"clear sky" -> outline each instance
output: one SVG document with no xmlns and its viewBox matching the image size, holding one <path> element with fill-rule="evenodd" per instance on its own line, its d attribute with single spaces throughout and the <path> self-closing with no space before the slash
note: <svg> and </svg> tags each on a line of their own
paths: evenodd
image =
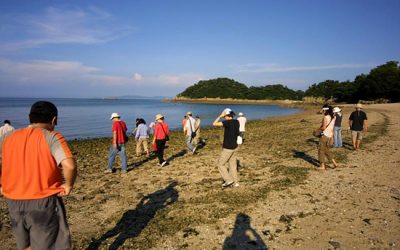
<svg viewBox="0 0 400 250">
<path fill-rule="evenodd" d="M 129 95 L 158 96 L 174 96 L 189 86 L 199 81 L 220 77 L 227 77 L 251 86 L 282 84 L 296 90 L 305 90 L 311 85 L 328 79 L 341 81 L 352 80 L 361 73 L 368 73 L 372 68 L 392 60 L 400 61 L 400 0 L 192 0 L 132 0 L 120 1 L 102 0 L 68 1 L 64 0 L 50 1 L 2 0 L 0 11 L 0 97 L 95 97 Z"/>
</svg>

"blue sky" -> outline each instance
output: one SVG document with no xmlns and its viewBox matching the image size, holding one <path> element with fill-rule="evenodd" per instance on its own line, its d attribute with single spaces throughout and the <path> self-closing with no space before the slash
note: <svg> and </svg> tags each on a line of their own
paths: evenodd
<svg viewBox="0 0 400 250">
<path fill-rule="evenodd" d="M 251 86 L 282 84 L 296 90 L 304 90 L 312 84 L 330 79 L 339 81 L 352 80 L 361 73 L 368 73 L 371 69 L 388 61 L 400 59 L 400 1 L 396 0 L 315 0 L 255 0 L 237 1 L 233 0 L 171 1 L 164 0 L 122 1 L 89 0 L 85 1 L 33 1 L 3 0 L 0 14 L 0 97 L 95 97 L 129 95 L 158 96 L 174 96 L 189 86 L 199 81 L 220 77 L 227 77 Z"/>
</svg>

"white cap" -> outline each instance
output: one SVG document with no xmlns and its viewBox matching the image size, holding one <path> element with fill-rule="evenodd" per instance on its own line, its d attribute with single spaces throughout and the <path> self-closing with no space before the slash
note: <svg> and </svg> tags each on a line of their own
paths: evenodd
<svg viewBox="0 0 400 250">
<path fill-rule="evenodd" d="M 240 112 L 239 111 L 238 116 L 243 116 L 243 114 L 244 113 Z"/>
<path fill-rule="evenodd" d="M 111 120 L 114 118 L 118 118 L 121 116 L 117 113 L 112 113 L 110 119 Z"/>
<path fill-rule="evenodd" d="M 225 108 L 223 112 L 226 114 L 229 114 L 229 112 L 233 111 L 229 108 Z"/>
<path fill-rule="evenodd" d="M 226 108 L 225 110 L 224 108 L 224 114 L 226 115 L 230 115 L 234 116 L 235 114 L 230 108 Z"/>
</svg>

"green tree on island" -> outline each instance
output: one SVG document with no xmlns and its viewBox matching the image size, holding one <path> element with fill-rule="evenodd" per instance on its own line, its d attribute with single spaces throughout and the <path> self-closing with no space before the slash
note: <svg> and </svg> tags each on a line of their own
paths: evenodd
<svg viewBox="0 0 400 250">
<path fill-rule="evenodd" d="M 184 91 L 178 95 L 178 97 L 195 98 L 220 98 L 224 99 L 228 98 L 239 99 L 250 99 L 254 100 L 271 99 L 275 100 L 280 99 L 285 99 L 300 100 L 303 96 L 303 91 L 295 91 L 290 89 L 285 86 L 281 85 L 270 85 L 258 87 L 251 87 L 249 88 L 244 84 L 231 79 L 225 78 L 218 78 L 214 79 L 201 81 L 189 87 Z"/>
<path fill-rule="evenodd" d="M 386 99 L 392 102 L 400 102 L 400 69 L 398 61 L 390 61 L 385 64 L 378 66 L 370 71 L 369 74 L 362 74 L 355 77 L 354 81 L 347 81 L 341 82 L 334 80 L 326 80 L 322 82 L 313 84 L 304 92 L 300 90 L 296 91 L 280 84 L 261 86 L 253 86 L 249 87 L 232 79 L 224 78 L 220 78 L 200 81 L 189 87 L 181 93 L 176 97 L 195 98 L 216 98 L 227 99 L 225 98 L 256 100 L 283 100 L 287 99 L 294 100 L 300 100 L 304 97 L 308 96 L 317 97 L 322 97 L 325 99 L 333 98 L 336 102 L 343 102 L 354 103 L 363 100 L 371 101 L 379 99 Z"/>
</svg>

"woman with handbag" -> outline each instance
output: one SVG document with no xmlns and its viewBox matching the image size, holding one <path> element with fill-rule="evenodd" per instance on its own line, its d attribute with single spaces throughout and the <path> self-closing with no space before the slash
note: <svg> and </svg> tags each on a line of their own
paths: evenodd
<svg viewBox="0 0 400 250">
<path fill-rule="evenodd" d="M 320 166 L 316 169 L 319 170 L 324 170 L 326 169 L 325 165 L 326 161 L 325 162 L 325 157 L 330 161 L 332 162 L 334 166 L 333 168 L 337 168 L 337 164 L 330 151 L 330 143 L 333 136 L 333 130 L 335 122 L 335 118 L 332 107 L 327 105 L 323 105 L 322 112 L 324 116 L 322 120 L 320 128 L 322 131 L 320 138 L 319 137 L 318 157 L 320 164 Z"/>
<path fill-rule="evenodd" d="M 164 116 L 160 114 L 157 114 L 155 120 L 156 122 L 152 143 L 157 145 L 157 155 L 159 162 L 159 166 L 164 167 L 167 163 L 167 162 L 164 158 L 164 151 L 166 143 L 169 139 L 169 135 L 170 133 L 168 124 L 164 121 Z"/>
</svg>

